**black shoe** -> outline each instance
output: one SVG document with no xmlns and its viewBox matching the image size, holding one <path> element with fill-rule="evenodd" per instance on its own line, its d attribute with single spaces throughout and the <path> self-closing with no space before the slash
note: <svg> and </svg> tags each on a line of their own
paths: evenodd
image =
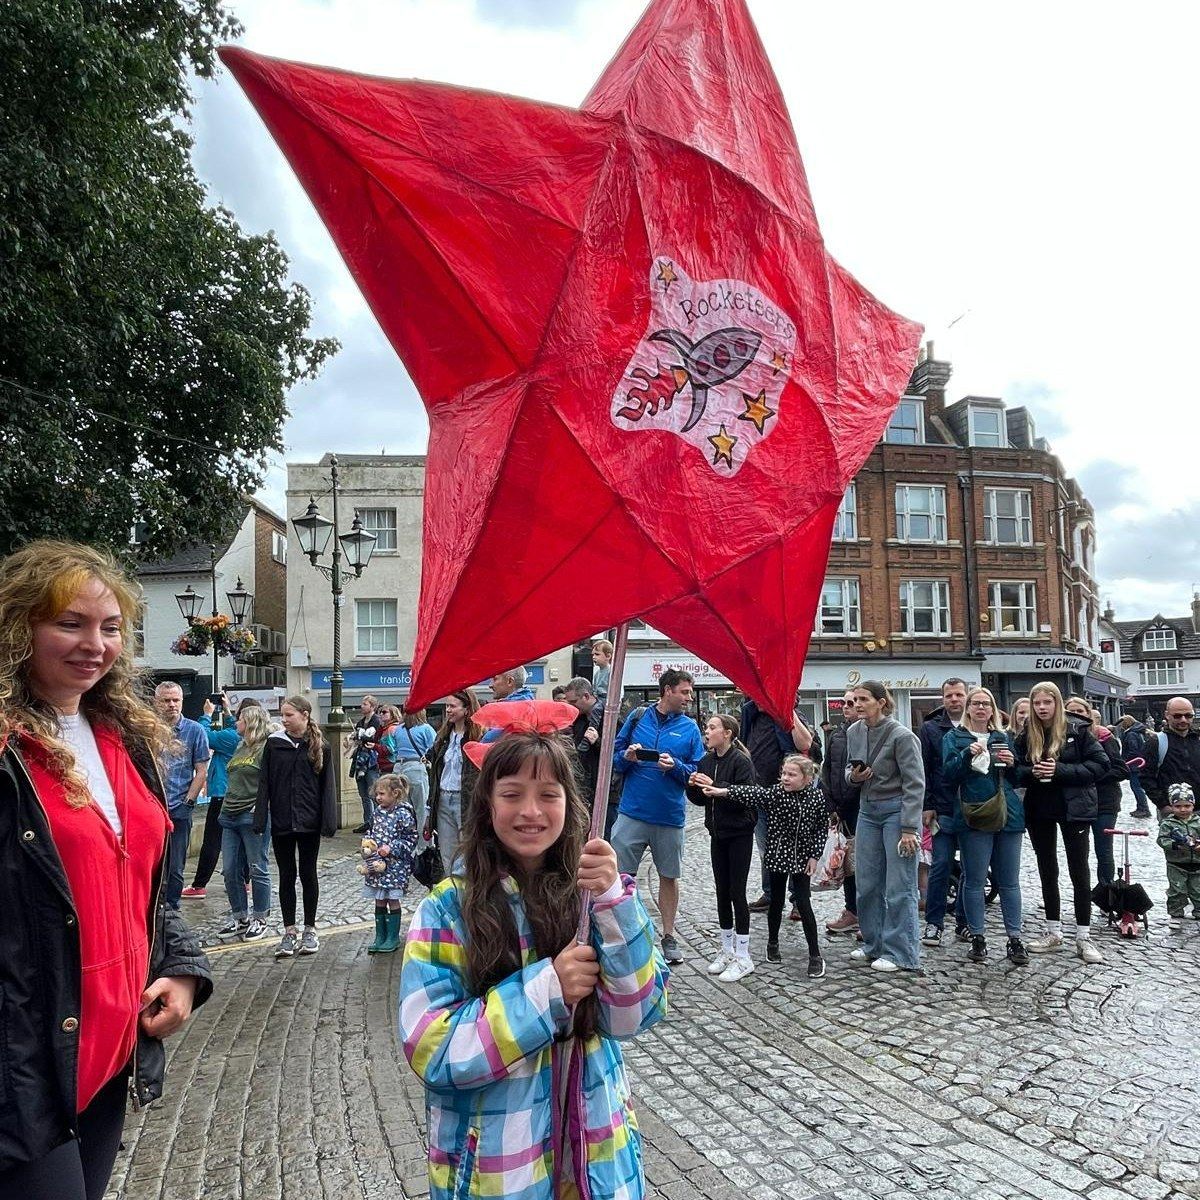
<svg viewBox="0 0 1200 1200">
<path fill-rule="evenodd" d="M 1028 951 L 1019 937 L 1009 937 L 1007 945 L 1007 958 L 1015 965 L 1027 965 L 1029 961 Z"/>
<path fill-rule="evenodd" d="M 808 978 L 812 979 L 816 979 L 824 977 L 826 973 L 826 965 L 824 959 L 819 955 L 810 955 L 808 964 L 807 973 Z"/>
<path fill-rule="evenodd" d="M 1135 818 L 1140 818 L 1144 819 L 1149 818 L 1151 814 L 1148 808 L 1137 808 L 1130 814 Z"/>
<path fill-rule="evenodd" d="M 968 926 L 962 925 L 957 925 L 955 931 L 955 941 L 964 943 L 969 942 L 973 939 Z"/>
<path fill-rule="evenodd" d="M 748 906 L 749 911 L 758 913 L 767 911 L 769 907 L 769 898 L 766 894 L 762 894 L 759 898 L 750 903 Z"/>
<path fill-rule="evenodd" d="M 971 937 L 971 947 L 968 953 L 968 959 L 973 962 L 981 963 L 987 961 L 988 955 L 985 936 L 981 935 L 975 935 Z"/>
<path fill-rule="evenodd" d="M 362 835 L 370 831 L 370 825 L 365 823 L 355 827 L 352 832 L 357 835 Z"/>
<path fill-rule="evenodd" d="M 766 950 L 766 958 L 768 963 L 779 964 L 783 962 L 778 942 L 768 942 Z"/>
</svg>

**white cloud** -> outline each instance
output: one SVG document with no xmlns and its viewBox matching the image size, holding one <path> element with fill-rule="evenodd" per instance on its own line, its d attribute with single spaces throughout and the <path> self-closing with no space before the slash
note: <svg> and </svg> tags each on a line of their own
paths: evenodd
<svg viewBox="0 0 1200 1200">
<path fill-rule="evenodd" d="M 1200 399 L 1190 360 L 1199 313 L 1192 282 L 1200 276 L 1200 242 L 1193 213 L 1200 180 L 1192 128 L 1199 98 L 1193 60 L 1200 9 L 1171 1 L 1131 9 L 1126 3 L 969 5 L 947 0 L 865 0 L 853 5 L 796 4 L 794 0 L 749 0 L 789 105 L 826 239 L 832 252 L 886 303 L 925 324 L 940 357 L 953 361 L 952 395 L 988 394 L 1028 404 L 1068 470 L 1095 480 L 1102 584 L 1124 617 L 1187 607 L 1195 558 L 1142 554 L 1129 529 L 1153 523 L 1185 501 L 1200 436 Z M 373 73 L 430 78 L 576 106 L 641 13 L 643 0 L 523 0 L 515 6 L 494 0 L 247 0 L 236 5 L 251 50 Z M 252 229 L 277 228 L 295 272 L 314 292 L 317 331 L 341 336 L 347 348 L 321 380 L 297 393 L 287 441 L 297 455 L 314 458 L 327 448 L 330 414 L 368 400 L 374 421 L 339 422 L 338 450 L 419 449 L 426 429 L 422 409 L 296 181 L 231 79 L 199 88 L 197 163 L 218 196 Z M 1100 505 L 1103 481 L 1089 465 L 1119 461 L 1125 492 Z"/>
</svg>

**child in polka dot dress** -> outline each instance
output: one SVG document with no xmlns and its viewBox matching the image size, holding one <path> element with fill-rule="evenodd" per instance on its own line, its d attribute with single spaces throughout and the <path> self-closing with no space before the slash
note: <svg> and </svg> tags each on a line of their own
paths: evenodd
<svg viewBox="0 0 1200 1200">
<path fill-rule="evenodd" d="M 375 808 L 370 827 L 361 844 L 362 860 L 357 869 L 364 878 L 364 894 L 375 901 L 376 937 L 368 949 L 368 953 L 393 953 L 400 947 L 401 901 L 406 891 L 412 870 L 418 835 L 416 814 L 409 798 L 409 786 L 405 777 L 393 774 L 381 776 L 372 789 Z"/>
</svg>

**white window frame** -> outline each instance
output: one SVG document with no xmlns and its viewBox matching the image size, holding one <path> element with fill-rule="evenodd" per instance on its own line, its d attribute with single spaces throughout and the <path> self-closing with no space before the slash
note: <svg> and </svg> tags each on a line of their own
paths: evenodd
<svg viewBox="0 0 1200 1200">
<path fill-rule="evenodd" d="M 951 636 L 949 581 L 943 580 L 914 578 L 902 580 L 899 586 L 900 616 L 901 633 L 914 637 L 940 637 Z M 916 606 L 913 602 L 913 590 L 917 587 L 929 587 L 932 604 Z M 916 616 L 917 612 L 928 612 L 931 616 L 929 622 L 934 628 L 927 630 L 918 630 Z"/>
<path fill-rule="evenodd" d="M 398 603 L 396 599 L 381 598 L 355 599 L 355 657 L 370 657 L 393 656 L 398 653 Z"/>
<path fill-rule="evenodd" d="M 1178 648 L 1177 644 L 1176 629 L 1168 627 L 1156 627 L 1145 631 L 1142 640 L 1142 652 L 1176 651 Z M 1152 635 L 1164 635 L 1156 638 Z"/>
<path fill-rule="evenodd" d="M 847 488 L 843 496 L 837 512 L 833 529 L 832 541 L 852 542 L 857 540 L 858 532 L 856 490 L 856 485 L 852 482 Z"/>
<path fill-rule="evenodd" d="M 130 644 L 134 658 L 145 658 L 146 637 L 146 622 L 147 610 L 146 606 L 139 606 L 130 627 Z"/>
<path fill-rule="evenodd" d="M 857 577 L 827 577 L 824 581 L 818 606 L 815 632 L 818 637 L 851 637 L 861 633 L 861 615 L 860 584 Z M 839 622 L 842 628 L 826 628 L 827 623 Z M 839 594 L 835 597 L 831 594 L 835 588 Z M 834 602 L 827 604 L 827 595 Z"/>
<path fill-rule="evenodd" d="M 911 484 L 897 483 L 895 487 L 896 538 L 904 543 L 945 544 L 947 540 L 946 487 L 941 485 Z M 929 492 L 929 508 L 914 510 L 911 500 L 912 493 Z M 930 537 L 913 536 L 912 521 L 928 519 Z"/>
<path fill-rule="evenodd" d="M 377 538 L 373 549 L 375 553 L 394 553 L 398 548 L 398 530 L 397 511 L 395 507 L 373 506 L 358 509 L 358 515 L 364 531 L 371 533 Z M 383 516 L 383 524 L 379 523 L 379 516 Z"/>
<path fill-rule="evenodd" d="M 1182 658 L 1172 660 L 1156 660 L 1145 662 L 1139 662 L 1139 685 L 1145 687 L 1170 686 L 1179 686 L 1183 684 L 1183 670 L 1184 666 Z"/>
<path fill-rule="evenodd" d="M 889 444 L 919 445 L 925 443 L 924 414 L 924 406 L 922 400 L 905 397 L 901 399 L 884 432 L 883 441 Z M 910 414 L 914 414 L 914 420 L 898 424 L 898 419 Z M 911 438 L 907 436 L 897 436 L 902 432 L 906 433 L 913 430 L 915 436 Z"/>
<path fill-rule="evenodd" d="M 992 632 L 999 637 L 1037 636 L 1038 632 L 1036 582 L 1029 580 L 990 580 L 989 585 L 989 606 Z M 1006 629 L 1002 614 L 1006 610 L 1011 611 L 1018 616 L 1011 629 Z M 1003 589 L 1018 589 L 1014 603 L 1004 603 Z"/>
<path fill-rule="evenodd" d="M 1032 493 L 1029 489 L 1001 488 L 985 488 L 984 540 L 991 545 L 1033 546 Z M 998 502 L 1001 497 L 1014 497 L 1014 514 L 1000 513 Z M 1001 538 L 1002 523 L 1011 523 L 1016 533 L 1015 539 Z"/>
<path fill-rule="evenodd" d="M 970 446 L 980 448 L 1008 448 L 1008 443 L 1004 410 L 978 405 L 969 405 L 968 410 L 968 434 Z M 988 431 L 984 436 L 999 439 L 994 442 L 980 440 L 980 434 L 977 429 L 977 418 L 986 414 L 996 418 L 996 431 Z"/>
<path fill-rule="evenodd" d="M 286 565 L 287 550 L 287 534 L 276 530 L 271 530 L 271 555 L 273 560 L 281 564 Z"/>
</svg>

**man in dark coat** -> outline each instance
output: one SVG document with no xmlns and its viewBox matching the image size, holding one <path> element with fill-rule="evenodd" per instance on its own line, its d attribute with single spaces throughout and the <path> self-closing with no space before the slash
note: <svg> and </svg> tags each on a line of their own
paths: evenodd
<svg viewBox="0 0 1200 1200">
<path fill-rule="evenodd" d="M 1200 735 L 1193 729 L 1194 711 L 1192 703 L 1184 697 L 1174 697 L 1167 701 L 1164 720 L 1164 730 L 1156 734 L 1148 734 L 1144 740 L 1144 755 L 1146 765 L 1142 773 L 1145 791 L 1161 814 L 1168 804 L 1168 788 L 1174 783 L 1187 783 L 1200 795 Z"/>
</svg>

